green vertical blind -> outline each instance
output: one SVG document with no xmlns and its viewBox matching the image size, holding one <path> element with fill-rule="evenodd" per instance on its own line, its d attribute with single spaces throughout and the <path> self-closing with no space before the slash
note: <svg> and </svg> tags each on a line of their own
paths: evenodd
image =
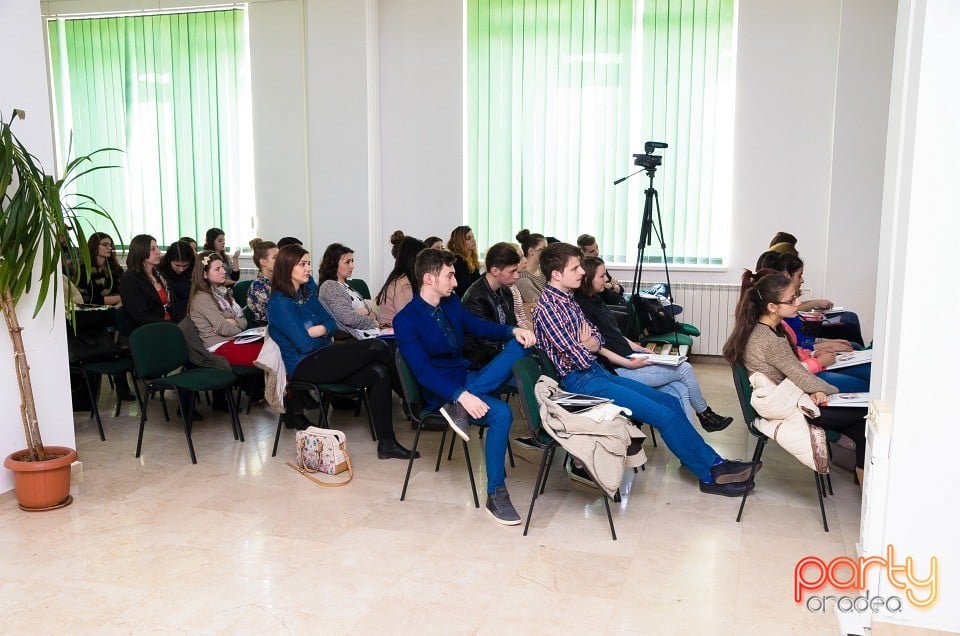
<svg viewBox="0 0 960 636">
<path fill-rule="evenodd" d="M 186 233 L 202 240 L 205 230 L 216 225 L 238 239 L 253 213 L 252 154 L 245 14 L 241 9 L 173 14 L 50 20 L 48 24 L 59 155 L 62 161 L 69 156 L 110 145 L 124 151 L 114 158 L 122 170 L 98 171 L 76 186 L 79 191 L 91 193 L 113 216 L 122 235 L 114 239 L 124 243 L 134 234 L 149 233 L 166 245 Z"/>
<path fill-rule="evenodd" d="M 467 0 L 466 217 L 483 245 L 510 239 L 523 227 L 572 242 L 583 232 L 596 235 L 604 256 L 616 262 L 632 262 L 636 255 L 647 177 L 642 174 L 617 187 L 612 181 L 634 170 L 631 153 L 642 152 L 644 140 L 664 141 L 670 144 L 653 184 L 659 193 L 669 263 L 721 265 L 727 255 L 733 111 L 733 0 Z M 645 252 L 646 261 L 662 261 L 657 243 Z"/>
</svg>

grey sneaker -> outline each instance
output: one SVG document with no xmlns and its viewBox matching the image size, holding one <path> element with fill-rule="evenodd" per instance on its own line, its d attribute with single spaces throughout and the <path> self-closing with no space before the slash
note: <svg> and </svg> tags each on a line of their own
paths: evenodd
<svg viewBox="0 0 960 636">
<path fill-rule="evenodd" d="M 568 467 L 569 478 L 573 481 L 580 483 L 588 487 L 596 489 L 598 488 L 585 467 L 576 465 L 576 462 L 571 462 Z"/>
<path fill-rule="evenodd" d="M 439 411 L 446 420 L 455 433 L 465 441 L 469 441 L 469 416 L 465 409 L 456 401 L 447 402 Z"/>
<path fill-rule="evenodd" d="M 499 523 L 505 525 L 519 525 L 521 522 L 521 518 L 512 504 L 509 495 L 505 486 L 497 486 L 494 493 L 488 495 L 486 506 L 487 512 Z"/>
</svg>

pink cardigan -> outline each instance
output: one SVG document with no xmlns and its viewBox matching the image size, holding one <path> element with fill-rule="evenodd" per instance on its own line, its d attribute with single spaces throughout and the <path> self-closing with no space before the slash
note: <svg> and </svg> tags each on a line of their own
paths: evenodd
<svg viewBox="0 0 960 636">
<path fill-rule="evenodd" d="M 780 323 L 784 328 L 786 334 L 792 345 L 796 350 L 799 356 L 801 363 L 804 364 L 811 373 L 816 374 L 821 372 L 825 369 L 820 362 L 816 359 L 811 351 L 797 347 L 797 338 L 795 333 L 787 322 L 783 321 Z"/>
</svg>

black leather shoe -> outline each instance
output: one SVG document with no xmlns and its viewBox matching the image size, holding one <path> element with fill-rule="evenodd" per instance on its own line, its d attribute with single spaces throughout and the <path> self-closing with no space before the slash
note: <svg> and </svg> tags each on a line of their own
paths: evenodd
<svg viewBox="0 0 960 636">
<path fill-rule="evenodd" d="M 756 484 L 752 481 L 721 484 L 716 482 L 711 483 L 699 482 L 700 492 L 730 497 L 741 497 L 747 492 L 751 491 Z"/>
<path fill-rule="evenodd" d="M 284 424 L 286 428 L 291 429 L 304 430 L 312 425 L 312 422 L 302 413 L 288 414 L 283 415 Z"/>
<path fill-rule="evenodd" d="M 751 478 L 751 471 L 752 469 L 754 478 L 762 467 L 762 462 L 757 462 L 755 470 L 753 470 L 754 465 L 750 462 L 744 462 L 732 460 L 724 460 L 723 462 L 711 467 L 711 475 L 717 483 L 722 484 L 744 482 Z"/>
<path fill-rule="evenodd" d="M 419 451 L 411 451 L 405 448 L 395 441 L 391 442 L 386 442 L 378 444 L 378 459 L 398 459 L 409 460 L 411 456 L 415 459 L 420 457 Z"/>
<path fill-rule="evenodd" d="M 711 408 L 707 407 L 706 411 L 696 414 L 704 430 L 708 432 L 716 432 L 721 431 L 728 427 L 732 422 L 733 418 L 729 416 L 722 416 L 714 412 Z"/>
</svg>

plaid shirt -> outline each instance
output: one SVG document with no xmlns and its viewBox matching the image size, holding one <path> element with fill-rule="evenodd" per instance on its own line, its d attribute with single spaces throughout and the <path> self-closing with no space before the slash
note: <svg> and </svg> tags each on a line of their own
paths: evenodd
<svg viewBox="0 0 960 636">
<path fill-rule="evenodd" d="M 592 336 L 603 346 L 604 340 L 595 326 L 589 322 L 578 305 L 572 300 L 572 294 L 547 285 L 544 289 L 534 313 L 534 328 L 538 347 L 546 353 L 556 367 L 561 378 L 576 370 L 585 370 L 593 364 L 597 355 L 588 350 L 579 340 L 580 326 L 585 322 L 589 325 Z"/>
</svg>

